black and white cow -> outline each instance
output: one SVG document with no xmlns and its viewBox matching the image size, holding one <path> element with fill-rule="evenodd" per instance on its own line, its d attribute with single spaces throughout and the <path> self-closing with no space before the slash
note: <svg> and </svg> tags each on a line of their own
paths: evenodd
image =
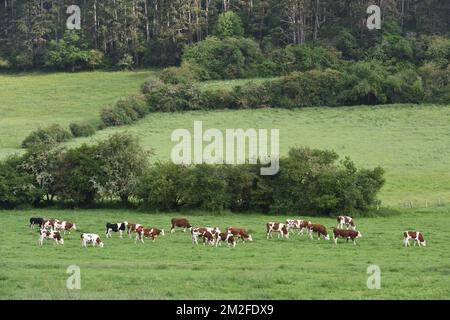
<svg viewBox="0 0 450 320">
<path fill-rule="evenodd" d="M 29 227 L 32 229 L 34 229 L 35 225 L 37 225 L 41 228 L 42 228 L 44 223 L 44 219 L 40 217 L 33 217 L 28 221 L 30 222 Z"/>
<path fill-rule="evenodd" d="M 120 238 L 123 238 L 123 231 L 127 230 L 128 221 L 125 221 L 121 223 L 107 223 L 106 226 L 106 237 L 112 237 L 112 232 L 119 232 L 120 236 Z"/>
</svg>

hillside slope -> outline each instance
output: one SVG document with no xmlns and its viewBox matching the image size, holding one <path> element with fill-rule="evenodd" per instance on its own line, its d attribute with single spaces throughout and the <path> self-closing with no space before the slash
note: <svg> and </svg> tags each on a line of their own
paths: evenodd
<svg viewBox="0 0 450 320">
<path fill-rule="evenodd" d="M 31 131 L 40 127 L 44 127 L 52 123 L 57 123 L 67 127 L 73 121 L 86 121 L 95 125 L 100 124 L 99 111 L 119 98 L 136 92 L 146 78 L 155 76 L 156 72 L 149 71 L 123 72 L 109 72 L 99 71 L 97 72 L 63 73 L 28 73 L 9 75 L 0 75 L 0 157 L 20 150 L 20 143 Z"/>
</svg>

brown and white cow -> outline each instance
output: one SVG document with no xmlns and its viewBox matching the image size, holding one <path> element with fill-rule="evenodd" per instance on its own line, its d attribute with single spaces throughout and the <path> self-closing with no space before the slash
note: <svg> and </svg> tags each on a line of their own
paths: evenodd
<svg viewBox="0 0 450 320">
<path fill-rule="evenodd" d="M 326 227 L 320 224 L 311 224 L 307 226 L 307 229 L 309 233 L 309 237 L 312 241 L 313 237 L 313 233 L 316 232 L 317 232 L 318 238 L 319 241 L 320 239 L 321 234 L 325 240 L 330 240 Z"/>
<path fill-rule="evenodd" d="M 340 238 L 347 239 L 347 242 L 350 238 L 352 240 L 354 245 L 356 245 L 356 239 L 362 237 L 362 235 L 359 231 L 344 229 L 339 229 L 333 228 L 333 239 L 336 246 L 337 244 L 337 239 Z"/>
<path fill-rule="evenodd" d="M 183 232 L 186 232 L 186 229 L 192 230 L 192 226 L 187 219 L 183 218 L 172 218 L 171 221 L 171 233 L 175 232 L 175 228 L 178 227 L 180 227 L 184 228 Z"/>
<path fill-rule="evenodd" d="M 67 230 L 69 232 L 69 235 L 72 230 L 76 230 L 76 225 L 67 221 L 56 221 L 54 224 L 54 229 L 59 231 L 63 230 L 64 232 L 65 235 Z"/>
<path fill-rule="evenodd" d="M 352 217 L 348 216 L 337 216 L 337 218 L 336 218 L 338 223 L 337 228 L 339 229 L 343 229 L 345 225 L 348 228 L 346 229 L 352 228 L 350 229 L 356 230 L 356 226 L 354 222 Z"/>
<path fill-rule="evenodd" d="M 126 227 L 127 228 L 127 232 L 129 236 L 130 240 L 131 238 L 131 234 L 134 230 L 135 231 L 140 228 L 143 227 L 141 224 L 128 223 Z"/>
<path fill-rule="evenodd" d="M 310 223 L 311 225 L 311 221 L 303 220 L 299 220 L 289 219 L 285 221 L 288 226 L 290 231 L 294 232 L 294 229 L 298 229 L 299 230 L 298 232 L 299 236 L 301 233 L 303 236 L 303 232 Z"/>
<path fill-rule="evenodd" d="M 227 230 L 227 232 L 238 238 L 241 238 L 242 242 L 249 241 L 253 241 L 252 236 L 252 235 L 247 232 L 248 231 L 242 228 L 230 227 Z"/>
<path fill-rule="evenodd" d="M 159 235 L 164 236 L 165 234 L 164 230 L 162 228 L 161 230 L 156 228 L 145 228 L 141 227 L 136 230 L 136 234 L 137 233 L 135 240 L 135 244 L 136 243 L 138 239 L 143 243 L 144 243 L 144 238 L 147 237 L 151 237 L 153 242 L 155 242 L 155 240 Z"/>
<path fill-rule="evenodd" d="M 43 223 L 42 225 L 44 229 L 50 228 L 51 230 L 55 230 L 56 226 L 60 224 L 62 222 L 56 219 L 44 219 Z"/>
<path fill-rule="evenodd" d="M 266 224 L 266 233 L 267 239 L 272 238 L 273 238 L 272 233 L 273 232 L 278 232 L 278 238 L 283 237 L 289 238 L 289 227 L 287 224 L 281 223 L 270 222 Z"/>
<path fill-rule="evenodd" d="M 216 248 L 219 244 L 220 246 L 222 242 L 226 242 L 228 245 L 228 247 L 235 247 L 236 245 L 236 241 L 232 233 L 226 232 L 227 233 L 223 232 L 219 234 L 216 240 Z"/>
<path fill-rule="evenodd" d="M 198 239 L 199 237 L 203 238 L 203 241 L 205 245 L 206 240 L 209 244 L 214 245 L 215 242 L 221 232 L 219 228 L 217 227 L 196 227 L 191 229 L 192 243 L 198 245 Z"/>
<path fill-rule="evenodd" d="M 62 246 L 64 243 L 64 241 L 59 232 L 57 231 L 41 229 L 40 232 L 40 236 L 38 242 L 38 244 L 42 246 L 43 244 L 44 239 L 54 240 L 57 245 L 61 244 Z"/>
<path fill-rule="evenodd" d="M 88 233 L 82 233 L 80 237 L 81 241 L 81 246 L 86 248 L 88 243 L 92 243 L 93 248 L 95 246 L 102 247 L 104 246 L 102 241 L 99 235 L 98 234 Z"/>
<path fill-rule="evenodd" d="M 421 232 L 413 231 L 405 231 L 404 233 L 404 237 L 403 244 L 405 247 L 410 246 L 409 240 L 412 239 L 414 240 L 414 247 L 416 244 L 417 243 L 419 247 L 422 246 L 426 246 L 426 242 Z"/>
</svg>

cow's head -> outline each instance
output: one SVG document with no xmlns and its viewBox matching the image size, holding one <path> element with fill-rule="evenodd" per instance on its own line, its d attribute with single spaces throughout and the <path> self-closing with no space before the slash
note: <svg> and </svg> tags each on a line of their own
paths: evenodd
<svg viewBox="0 0 450 320">
<path fill-rule="evenodd" d="M 104 245 L 100 238 L 98 237 L 96 240 L 97 245 L 102 248 L 103 248 Z"/>
<path fill-rule="evenodd" d="M 125 220 L 123 223 L 125 226 L 125 228 L 128 224 L 127 220 L 126 222 Z"/>
<path fill-rule="evenodd" d="M 74 223 L 71 228 L 73 230 L 77 230 L 76 226 Z"/>
<path fill-rule="evenodd" d="M 247 240 L 249 241 L 253 241 L 251 234 L 250 233 L 246 239 Z"/>
<path fill-rule="evenodd" d="M 361 232 L 359 230 L 356 238 L 361 238 L 362 236 Z"/>
<path fill-rule="evenodd" d="M 58 241 L 59 244 L 63 245 L 64 243 L 64 239 L 62 238 L 61 237 Z"/>
<path fill-rule="evenodd" d="M 162 235 L 160 236 L 165 236 L 165 233 L 163 228 L 160 233 Z"/>
<path fill-rule="evenodd" d="M 426 241 L 425 240 L 421 242 L 421 245 L 426 246 Z"/>
</svg>

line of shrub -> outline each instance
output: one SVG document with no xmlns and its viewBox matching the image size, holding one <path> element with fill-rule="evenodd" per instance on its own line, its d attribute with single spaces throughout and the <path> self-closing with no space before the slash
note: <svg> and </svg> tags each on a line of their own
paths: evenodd
<svg viewBox="0 0 450 320">
<path fill-rule="evenodd" d="M 93 145 L 85 145 L 72 149 L 36 146 L 28 150 L 26 154 L 12 157 L 0 162 L 0 208 L 11 208 L 26 205 L 40 206 L 53 203 L 77 206 L 93 206 L 104 201 L 139 204 L 142 208 L 156 210 L 167 210 L 196 209 L 214 212 L 229 210 L 236 212 L 249 212 L 294 213 L 329 215 L 353 211 L 365 213 L 375 202 L 377 194 L 384 182 L 384 170 L 379 167 L 372 169 L 358 169 L 348 158 L 338 161 L 338 155 L 332 151 L 313 150 L 308 148 L 290 149 L 288 156 L 280 158 L 280 172 L 273 176 L 260 176 L 260 165 L 176 165 L 172 163 L 161 163 L 149 164 L 149 153 L 142 150 L 136 137 L 128 134 L 114 134 L 108 139 Z"/>
<path fill-rule="evenodd" d="M 55 144 L 68 141 L 75 137 L 86 137 L 95 134 L 95 128 L 88 124 L 80 123 L 71 123 L 69 126 L 70 131 L 57 124 L 53 124 L 49 126 L 44 128 L 40 128 L 32 132 L 23 140 L 22 144 L 22 148 L 29 148 L 41 145 L 55 145 Z"/>
</svg>

